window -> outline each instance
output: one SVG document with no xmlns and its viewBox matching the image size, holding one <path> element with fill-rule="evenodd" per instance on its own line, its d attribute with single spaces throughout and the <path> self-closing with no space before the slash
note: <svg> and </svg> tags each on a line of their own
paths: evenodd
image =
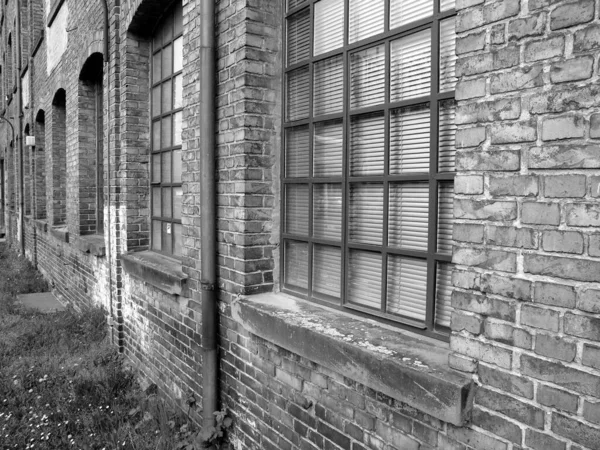
<svg viewBox="0 0 600 450">
<path fill-rule="evenodd" d="M 46 165 L 45 142 L 45 111 L 40 109 L 37 113 L 35 118 L 34 131 L 36 145 L 33 149 L 32 147 L 35 179 L 34 189 L 35 207 L 35 219 L 46 219 L 47 215 L 46 210 Z"/>
<path fill-rule="evenodd" d="M 181 134 L 182 126 L 183 87 L 183 49 L 182 2 L 176 2 L 154 32 L 152 41 L 151 100 L 151 188 L 152 204 L 151 208 L 152 220 L 151 249 L 176 257 L 181 255 L 181 238 L 182 234 L 181 215 L 183 193 L 182 186 Z"/>
<path fill-rule="evenodd" d="M 59 89 L 55 95 L 52 104 L 51 131 L 52 165 L 51 169 L 52 173 L 50 178 L 52 183 L 52 225 L 62 225 L 66 224 L 67 177 L 66 131 L 66 93 L 64 89 Z"/>
<path fill-rule="evenodd" d="M 24 159 L 23 163 L 24 181 L 24 213 L 26 216 L 30 216 L 32 212 L 32 194 L 31 185 L 32 181 L 31 177 L 32 157 L 31 147 L 27 146 L 23 144 L 23 153 Z M 25 140 L 25 136 L 30 136 L 30 125 L 27 123 L 24 129 L 23 140 Z"/>
<path fill-rule="evenodd" d="M 443 339 L 448 332 L 450 313 L 454 159 L 455 13 L 453 0 L 288 0 L 286 19 L 286 51 L 283 166 L 282 286 L 284 290 L 315 301 L 373 316 Z"/>
</svg>

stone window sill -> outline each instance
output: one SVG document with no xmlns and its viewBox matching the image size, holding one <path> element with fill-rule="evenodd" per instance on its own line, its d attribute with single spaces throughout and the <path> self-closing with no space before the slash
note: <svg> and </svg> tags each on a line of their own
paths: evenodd
<svg viewBox="0 0 600 450">
<path fill-rule="evenodd" d="M 104 235 L 96 234 L 91 235 L 82 235 L 75 238 L 73 243 L 75 247 L 82 251 L 84 253 L 88 253 L 97 257 L 104 257 L 106 254 L 106 247 L 105 242 Z"/>
<path fill-rule="evenodd" d="M 359 318 L 280 293 L 269 293 L 236 299 L 232 304 L 232 316 L 251 333 L 321 365 L 441 420 L 459 426 L 468 420 L 474 389 L 471 377 L 453 370 L 448 365 L 448 344 L 395 329 L 368 319 Z"/>
<path fill-rule="evenodd" d="M 48 228 L 48 226 L 47 222 L 43 219 L 35 219 L 34 222 L 36 228 L 41 232 L 47 232 Z"/>
<path fill-rule="evenodd" d="M 56 227 L 51 227 L 50 230 L 50 234 L 56 238 L 57 239 L 66 243 L 70 242 L 69 241 L 69 234 L 66 226 L 58 226 Z"/>
<path fill-rule="evenodd" d="M 181 261 L 150 251 L 143 251 L 141 252 L 133 252 L 122 256 L 123 267 L 125 271 L 151 285 L 167 293 L 174 295 L 181 295 L 184 286 L 188 277 L 182 270 L 182 266 Z"/>
</svg>

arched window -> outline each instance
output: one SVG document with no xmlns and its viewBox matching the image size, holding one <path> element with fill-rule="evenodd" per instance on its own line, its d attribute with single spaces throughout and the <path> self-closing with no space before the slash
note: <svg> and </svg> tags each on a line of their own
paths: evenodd
<svg viewBox="0 0 600 450">
<path fill-rule="evenodd" d="M 34 132 L 36 145 L 32 152 L 34 164 L 35 181 L 34 186 L 35 210 L 35 218 L 44 220 L 47 216 L 46 195 L 46 163 L 45 140 L 45 114 L 44 110 L 39 110 L 35 119 Z"/>
<path fill-rule="evenodd" d="M 50 178 L 52 183 L 52 225 L 61 225 L 66 224 L 66 208 L 67 188 L 66 184 L 67 168 L 66 139 L 66 94 L 64 89 L 59 89 L 55 95 L 52 104 L 51 131 L 52 164 L 51 167 L 52 173 Z"/>
</svg>

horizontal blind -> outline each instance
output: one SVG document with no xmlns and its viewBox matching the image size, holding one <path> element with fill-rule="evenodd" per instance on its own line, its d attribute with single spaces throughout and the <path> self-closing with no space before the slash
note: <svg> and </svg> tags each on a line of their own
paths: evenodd
<svg viewBox="0 0 600 450">
<path fill-rule="evenodd" d="M 288 10 L 290 10 L 303 3 L 307 1 L 308 0 L 288 0 Z"/>
<path fill-rule="evenodd" d="M 342 47 L 344 43 L 344 26 L 345 22 L 344 9 L 344 0 L 322 0 L 314 4 L 314 38 L 313 55 L 318 55 Z"/>
<path fill-rule="evenodd" d="M 423 96 L 429 95 L 431 90 L 431 30 L 427 29 L 407 36 L 391 42 L 390 50 L 391 56 L 391 80 L 390 93 L 392 102 Z"/>
<path fill-rule="evenodd" d="M 440 49 L 439 64 L 440 62 L 439 88 L 440 92 L 452 91 L 455 87 L 457 80 L 455 73 L 455 67 L 457 58 L 455 48 L 456 39 L 455 26 L 455 18 L 453 17 L 440 22 Z"/>
<path fill-rule="evenodd" d="M 309 67 L 303 67 L 288 73 L 287 78 L 287 105 L 286 116 L 288 121 L 303 119 L 309 117 L 309 98 L 310 88 Z"/>
<path fill-rule="evenodd" d="M 287 21 L 287 62 L 288 66 L 300 62 L 309 58 L 310 54 L 310 12 L 309 7 L 290 17 Z"/>
<path fill-rule="evenodd" d="M 408 172 L 428 172 L 429 168 L 430 142 L 430 115 L 429 104 L 393 110 L 390 116 L 390 174 L 398 174 Z"/>
<path fill-rule="evenodd" d="M 285 160 L 286 177 L 308 177 L 309 173 L 309 131 L 308 126 L 302 126 L 291 128 L 286 130 L 285 150 Z"/>
<path fill-rule="evenodd" d="M 340 297 L 341 271 L 342 264 L 341 259 L 341 248 L 319 245 L 314 245 L 313 250 L 313 291 L 320 294 L 323 294 L 339 298 Z"/>
<path fill-rule="evenodd" d="M 442 182 L 439 184 L 438 195 L 438 220 L 437 243 L 437 248 L 439 252 L 452 254 L 453 236 L 453 228 L 454 216 L 453 207 L 454 195 L 453 182 Z"/>
<path fill-rule="evenodd" d="M 344 76 L 342 56 L 337 56 L 319 62 L 314 65 L 313 109 L 315 116 L 342 112 L 343 106 L 343 84 Z"/>
<path fill-rule="evenodd" d="M 285 223 L 285 232 L 291 234 L 303 236 L 308 236 L 309 200 L 309 192 L 308 185 L 300 184 L 295 185 L 287 185 L 285 192 L 285 210 L 286 214 Z"/>
<path fill-rule="evenodd" d="M 439 114 L 439 138 L 438 169 L 439 172 L 451 172 L 455 171 L 455 160 L 456 152 L 455 148 L 456 132 L 455 115 L 456 117 L 456 104 L 454 100 L 440 101 Z"/>
<path fill-rule="evenodd" d="M 317 177 L 332 176 L 341 176 L 343 163 L 343 124 L 341 119 L 340 120 L 325 122 L 315 124 L 314 129 L 313 156 L 313 176 Z"/>
<path fill-rule="evenodd" d="M 313 236 L 320 238 L 341 241 L 342 209 L 342 189 L 341 184 L 313 184 L 313 207 L 314 211 L 313 218 Z"/>
<path fill-rule="evenodd" d="M 285 273 L 284 280 L 286 284 L 304 289 L 308 289 L 308 244 L 294 241 L 286 241 L 284 248 L 284 269 Z"/>
<path fill-rule="evenodd" d="M 382 257 L 379 253 L 356 250 L 350 250 L 349 254 L 348 273 L 348 281 L 347 298 L 349 302 L 381 310 L 382 267 Z"/>
<path fill-rule="evenodd" d="M 419 259 L 402 257 L 395 255 L 389 255 L 387 275 L 388 282 L 387 291 L 387 312 L 398 315 L 404 316 L 421 321 L 425 321 L 426 315 L 427 271 L 427 261 Z"/>
<path fill-rule="evenodd" d="M 429 188 L 428 183 L 405 183 L 401 184 L 391 184 L 389 188 L 389 207 L 388 245 L 394 247 L 426 251 L 428 246 Z"/>
<path fill-rule="evenodd" d="M 385 147 L 385 125 L 383 113 L 376 113 L 366 115 L 356 116 L 352 118 L 350 130 L 350 172 L 352 176 L 361 176 L 382 174 L 384 169 Z"/>
<path fill-rule="evenodd" d="M 379 183 L 359 183 L 350 185 L 349 239 L 354 242 L 377 245 L 382 245 L 383 221 L 384 204 L 383 203 L 383 184 Z"/>
<path fill-rule="evenodd" d="M 391 29 L 431 16 L 433 13 L 433 0 L 392 0 L 390 3 L 390 29 Z"/>
<path fill-rule="evenodd" d="M 352 109 L 376 105 L 384 102 L 385 98 L 385 47 L 383 44 L 350 54 L 350 105 Z"/>
<path fill-rule="evenodd" d="M 440 0 L 440 11 L 442 12 L 450 10 L 455 8 L 455 0 Z"/>
<path fill-rule="evenodd" d="M 451 264 L 437 262 L 436 281 L 436 295 L 435 318 L 435 325 L 446 327 L 450 327 L 452 308 L 451 304 L 452 284 L 452 275 L 453 265 Z"/>
<path fill-rule="evenodd" d="M 385 4 L 385 0 L 349 0 L 349 43 L 353 43 L 380 33 L 384 32 Z"/>
</svg>

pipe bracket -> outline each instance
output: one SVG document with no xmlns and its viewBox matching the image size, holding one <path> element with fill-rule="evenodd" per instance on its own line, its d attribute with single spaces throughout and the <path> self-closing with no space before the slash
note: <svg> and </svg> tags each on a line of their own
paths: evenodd
<svg viewBox="0 0 600 450">
<path fill-rule="evenodd" d="M 215 283 L 211 283 L 207 281 L 201 281 L 201 289 L 203 290 L 210 291 L 214 291 L 216 290 L 216 286 Z"/>
</svg>

